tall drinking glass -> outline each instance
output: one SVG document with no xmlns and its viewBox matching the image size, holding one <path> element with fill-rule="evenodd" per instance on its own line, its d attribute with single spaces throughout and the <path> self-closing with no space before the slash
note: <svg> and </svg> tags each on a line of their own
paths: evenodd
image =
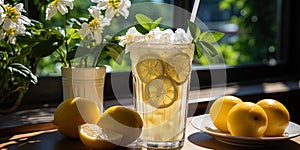
<svg viewBox="0 0 300 150">
<path fill-rule="evenodd" d="M 144 125 L 142 133 L 138 140 L 138 144 L 146 147 L 157 148 L 173 148 L 182 146 L 184 142 L 187 115 L 191 68 L 194 51 L 194 44 L 161 44 L 137 42 L 129 45 L 130 57 L 132 62 L 133 84 L 133 90 L 134 106 L 137 112 L 139 113 L 143 120 Z"/>
</svg>

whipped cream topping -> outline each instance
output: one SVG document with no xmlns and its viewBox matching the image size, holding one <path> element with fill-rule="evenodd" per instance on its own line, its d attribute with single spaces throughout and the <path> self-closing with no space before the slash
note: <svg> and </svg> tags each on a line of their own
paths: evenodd
<svg viewBox="0 0 300 150">
<path fill-rule="evenodd" d="M 127 32 L 126 35 L 122 36 L 119 37 L 120 43 L 119 41 L 119 45 L 123 46 L 136 42 L 140 43 L 155 44 L 187 44 L 192 43 L 193 38 L 192 38 L 190 34 L 189 34 L 181 28 L 176 29 L 176 31 L 174 32 L 170 29 L 162 30 L 158 27 L 149 31 L 150 32 L 144 35 L 137 31 L 135 27 L 131 27 Z M 125 53 L 128 53 L 128 49 L 126 47 L 125 49 Z"/>
</svg>

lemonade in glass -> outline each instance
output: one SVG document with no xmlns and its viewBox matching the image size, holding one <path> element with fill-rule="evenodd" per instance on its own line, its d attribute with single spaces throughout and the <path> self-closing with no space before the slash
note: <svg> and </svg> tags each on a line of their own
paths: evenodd
<svg viewBox="0 0 300 150">
<path fill-rule="evenodd" d="M 138 140 L 138 144 L 146 147 L 159 148 L 173 148 L 182 146 L 184 141 L 187 113 L 190 82 L 191 66 L 194 53 L 194 45 L 188 40 L 183 39 L 179 37 L 182 41 L 178 42 L 174 41 L 174 35 L 176 38 L 176 34 L 172 34 L 169 30 L 170 35 L 159 35 L 167 37 L 160 37 L 156 41 L 154 36 L 151 40 L 143 39 L 132 43 L 128 46 L 132 63 L 133 87 L 134 106 L 137 112 L 139 113 L 143 120 L 144 125 L 142 134 Z M 162 38 L 171 39 L 171 40 L 160 39 Z M 152 35 L 156 36 L 159 34 L 154 34 Z"/>
</svg>

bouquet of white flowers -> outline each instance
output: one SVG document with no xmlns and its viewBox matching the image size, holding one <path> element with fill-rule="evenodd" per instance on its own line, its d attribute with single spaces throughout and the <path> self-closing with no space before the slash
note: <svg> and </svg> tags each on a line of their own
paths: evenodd
<svg viewBox="0 0 300 150">
<path fill-rule="evenodd" d="M 98 65 L 104 59 L 108 57 L 112 57 L 116 60 L 118 56 L 114 53 L 121 54 L 121 48 L 114 44 L 108 42 L 104 42 L 103 35 L 105 28 L 111 24 L 111 20 L 115 17 L 120 15 L 127 18 L 129 14 L 128 7 L 129 9 L 132 3 L 128 0 L 91 0 L 94 4 L 87 9 L 91 18 L 87 18 L 79 20 L 74 18 L 71 19 L 73 24 L 68 26 L 66 22 L 68 18 L 66 16 L 73 8 L 73 0 L 55 0 L 50 3 L 46 9 L 46 20 L 49 20 L 59 12 L 64 18 L 65 22 L 63 26 L 63 31 L 61 31 L 64 40 L 62 45 L 58 48 L 59 60 L 63 62 L 64 66 L 70 67 L 72 66 L 71 61 L 75 58 L 80 57 L 79 63 L 73 65 L 80 67 L 94 67 Z M 79 42 L 72 45 L 72 40 L 78 40 L 79 38 Z M 88 56 L 92 56 L 92 62 L 88 64 L 89 58 Z"/>
</svg>

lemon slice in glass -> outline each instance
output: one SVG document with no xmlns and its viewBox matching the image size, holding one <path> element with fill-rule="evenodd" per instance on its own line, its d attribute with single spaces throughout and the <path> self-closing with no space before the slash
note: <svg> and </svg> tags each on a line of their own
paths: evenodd
<svg viewBox="0 0 300 150">
<path fill-rule="evenodd" d="M 172 79 L 164 77 L 160 77 L 153 80 L 147 84 L 146 85 L 145 102 L 156 108 L 166 108 L 170 106 L 177 100 L 178 96 L 178 90 L 176 86 L 176 84 Z"/>
<path fill-rule="evenodd" d="M 87 123 L 85 124 L 79 125 L 78 130 L 79 128 L 79 135 L 80 139 L 84 145 L 94 149 L 110 149 L 116 147 L 121 141 L 123 137 L 123 135 L 113 131 L 104 129 L 99 126 L 95 124 L 91 124 Z"/>
<path fill-rule="evenodd" d="M 172 78 L 175 81 L 179 84 L 181 84 L 184 82 L 185 82 L 189 75 L 191 70 L 190 59 L 189 55 L 188 55 L 185 53 L 178 53 L 168 58 L 164 64 L 165 66 L 166 74 Z"/>
<path fill-rule="evenodd" d="M 156 58 L 146 58 L 148 59 L 144 59 L 137 63 L 136 68 L 137 73 L 139 77 L 142 81 L 146 83 L 149 82 L 154 79 L 162 75 L 163 75 L 163 65 L 161 60 Z"/>
</svg>

